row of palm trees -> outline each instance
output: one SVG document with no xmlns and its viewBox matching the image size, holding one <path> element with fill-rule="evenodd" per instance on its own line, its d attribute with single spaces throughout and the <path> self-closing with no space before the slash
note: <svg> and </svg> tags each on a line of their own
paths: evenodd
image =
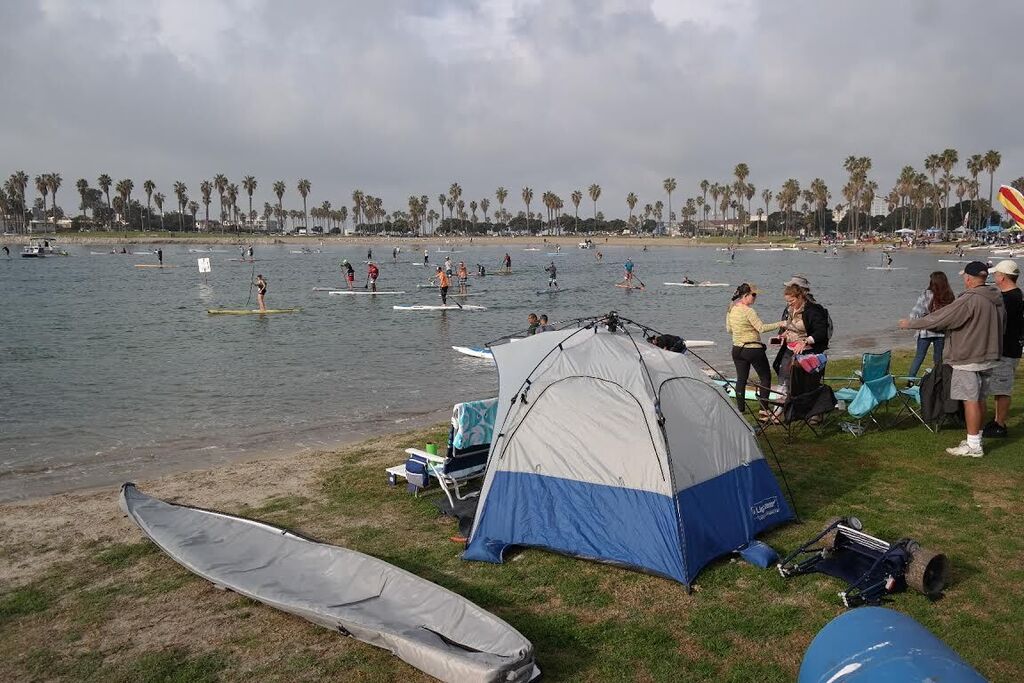
<svg viewBox="0 0 1024 683">
<path fill-rule="evenodd" d="M 823 230 L 833 195 L 822 178 L 814 178 L 804 190 L 795 178 L 788 178 L 776 192 L 766 188 L 758 194 L 746 162 L 735 165 L 732 179 L 722 182 L 700 181 L 699 194 L 683 200 L 677 213 L 683 224 L 694 230 L 711 230 L 729 225 L 742 228 L 752 223 L 754 198 L 759 196 L 764 206 L 756 209 L 757 234 L 775 202 L 783 230 L 791 230 L 795 211 Z M 983 171 L 989 174 L 988 212 L 992 206 L 995 172 L 1001 164 L 1001 154 L 994 150 L 969 156 L 965 164 L 967 176 L 954 174 L 960 157 L 954 148 L 926 156 L 923 173 L 905 165 L 889 193 L 883 197 L 890 213 L 899 211 L 901 227 L 921 228 L 925 208 L 931 207 L 933 219 L 944 212 L 944 229 L 949 231 L 950 195 L 970 199 L 974 221 L 979 224 L 985 207 L 981 202 L 978 177 Z M 357 189 L 352 194 L 352 224 L 377 226 L 404 220 L 407 227 L 421 234 L 434 233 L 439 225 L 464 232 L 477 224 L 479 209 L 486 224 L 491 222 L 491 198 L 465 200 L 461 185 L 455 182 L 436 197 L 436 212 L 428 195 L 409 196 L 406 210 L 385 211 L 383 200 Z M 220 224 L 252 226 L 260 214 L 253 209 L 253 196 L 259 184 L 253 175 L 245 175 L 237 185 L 222 173 L 199 183 L 199 198 L 204 209 L 205 227 L 210 227 L 210 206 L 215 195 L 218 201 Z M 293 227 L 300 218 L 304 227 L 310 216 L 331 230 L 345 225 L 349 217 L 348 206 L 333 207 L 329 200 L 309 211 L 307 203 L 313 185 L 303 177 L 294 186 L 302 201 L 302 211 L 284 209 L 283 200 L 288 187 L 282 179 L 271 183 L 276 205 L 265 201 L 262 213 L 264 219 L 276 218 L 280 226 L 290 219 Z M 849 177 L 840 191 L 844 202 L 834 208 L 850 216 L 849 228 L 855 232 L 864 227 L 860 222 L 866 215 L 869 220 L 880 187 L 870 176 L 871 158 L 850 155 L 842 164 Z M 133 199 L 134 183 L 130 178 L 115 182 L 105 173 L 96 178 L 98 189 L 106 204 L 107 228 L 115 214 L 128 215 Z M 0 210 L 3 218 L 18 217 L 24 227 L 29 176 L 18 170 L 6 180 L 0 193 Z M 506 226 L 516 218 L 524 219 L 527 231 L 544 224 L 541 214 L 532 212 L 535 191 L 527 185 L 519 193 L 525 208 L 514 217 L 506 207 L 509 191 L 499 186 L 494 194 L 497 205 L 493 218 Z M 659 199 L 636 210 L 640 200 L 634 191 L 625 196 L 629 226 L 654 219 L 663 223 L 666 205 Z M 34 184 L 45 216 L 49 197 L 53 221 L 57 220 L 56 196 L 62 182 L 59 172 L 36 175 Z M 165 196 L 151 179 L 142 183 L 147 208 L 142 214 L 142 228 L 149 229 L 155 204 L 163 227 Z M 188 187 L 180 180 L 171 185 L 178 211 L 179 229 L 184 229 L 185 212 L 191 213 L 194 225 L 201 204 L 189 198 Z M 540 194 L 548 225 L 561 230 L 566 202 L 550 189 Z M 677 224 L 677 214 L 673 209 L 673 193 L 679 188 L 676 179 L 669 176 L 661 184 L 667 198 L 668 229 Z M 604 218 L 597 205 L 603 189 L 597 183 L 589 185 L 586 195 L 592 201 L 593 228 Z M 579 209 L 585 194 L 578 188 L 569 194 L 575 231 L 579 231 Z M 76 182 L 84 218 L 90 192 L 95 191 L 84 177 Z M 240 211 L 237 203 L 243 190 L 248 199 L 248 211 Z"/>
</svg>

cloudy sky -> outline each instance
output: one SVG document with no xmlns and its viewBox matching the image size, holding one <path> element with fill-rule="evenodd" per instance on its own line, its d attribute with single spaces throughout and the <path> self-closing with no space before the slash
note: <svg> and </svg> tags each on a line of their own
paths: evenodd
<svg viewBox="0 0 1024 683">
<path fill-rule="evenodd" d="M 635 190 L 644 204 L 663 197 L 661 179 L 673 175 L 680 184 L 673 203 L 697 194 L 700 179 L 728 180 L 737 161 L 747 162 L 758 191 L 794 176 L 803 184 L 820 175 L 838 197 L 844 158 L 851 153 L 873 158 L 873 175 L 884 192 L 905 163 L 921 167 L 924 156 L 951 146 L 965 156 L 995 148 L 1003 153 L 996 183 L 1024 175 L 1022 44 L 1024 1 L 1004 0 L 969 3 L 944 0 L 864 0 L 853 2 L 766 0 L 425 0 L 421 2 L 336 0 L 3 0 L 0 4 L 0 178 L 15 170 L 61 172 L 67 189 L 80 177 L 152 178 L 168 196 L 173 180 L 184 180 L 196 197 L 200 181 L 222 171 L 236 181 L 250 173 L 259 179 L 258 202 L 269 199 L 272 180 L 285 179 L 294 207 L 296 179 L 312 180 L 311 202 L 350 203 L 353 189 L 384 197 L 386 209 L 403 208 L 409 194 L 436 196 L 458 180 L 467 199 L 492 196 L 499 184 L 509 188 L 514 210 L 523 185 L 568 196 L 596 181 L 604 190 L 598 207 L 611 216 L 625 213 L 625 193 Z M 58 200 L 66 207 L 76 201 L 66 188 Z"/>
</svg>

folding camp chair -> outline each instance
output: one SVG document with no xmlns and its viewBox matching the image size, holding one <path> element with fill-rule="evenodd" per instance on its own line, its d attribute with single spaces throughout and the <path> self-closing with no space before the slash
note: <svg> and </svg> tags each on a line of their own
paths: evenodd
<svg viewBox="0 0 1024 683">
<path fill-rule="evenodd" d="M 847 413 L 856 422 L 842 421 L 841 427 L 855 436 L 861 435 L 869 424 L 882 427 L 875 415 L 878 411 L 886 408 L 891 401 L 899 398 L 904 408 L 908 408 L 907 397 L 900 394 L 895 383 L 895 379 L 891 373 L 891 350 L 881 353 L 865 353 L 862 357 L 862 366 L 853 377 L 839 378 L 825 378 L 831 381 L 847 381 L 848 385 L 835 391 L 835 396 L 845 407 Z"/>
<path fill-rule="evenodd" d="M 930 369 L 917 383 L 900 390 L 900 394 L 905 397 L 905 404 L 898 418 L 905 413 L 916 418 L 929 431 L 936 432 L 949 422 L 962 422 L 962 402 L 948 398 L 952 371 L 951 366 L 943 365 L 937 369 Z"/>
<path fill-rule="evenodd" d="M 771 414 L 760 421 L 756 432 L 763 435 L 770 427 L 777 426 L 784 430 L 787 440 L 791 440 L 804 426 L 817 437 L 827 425 L 828 417 L 836 409 L 837 401 L 832 387 L 822 382 L 828 359 L 822 354 L 809 354 L 805 356 L 796 356 L 790 366 L 785 393 L 773 392 L 768 399 Z"/>
<path fill-rule="evenodd" d="M 435 479 L 453 508 L 456 500 L 463 500 L 478 495 L 478 491 L 466 492 L 462 489 L 463 485 L 484 475 L 497 409 L 497 398 L 455 404 L 453 410 L 446 453 L 442 455 L 415 448 L 406 448 L 405 453 L 410 456 L 404 464 L 386 468 L 389 484 L 396 485 L 399 478 L 406 479 L 408 489 L 416 495 L 430 486 L 431 479 Z"/>
</svg>

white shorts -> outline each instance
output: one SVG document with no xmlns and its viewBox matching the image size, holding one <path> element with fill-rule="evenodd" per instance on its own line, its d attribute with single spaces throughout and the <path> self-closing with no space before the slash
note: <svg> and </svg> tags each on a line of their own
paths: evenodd
<svg viewBox="0 0 1024 683">
<path fill-rule="evenodd" d="M 1020 358 L 1002 357 L 996 367 L 992 369 L 989 384 L 990 395 L 999 396 L 1008 396 L 1012 395 L 1014 383 L 1014 376 L 1020 360 Z"/>
<path fill-rule="evenodd" d="M 369 277 L 368 282 L 370 285 L 375 285 L 377 278 L 370 278 Z"/>
</svg>

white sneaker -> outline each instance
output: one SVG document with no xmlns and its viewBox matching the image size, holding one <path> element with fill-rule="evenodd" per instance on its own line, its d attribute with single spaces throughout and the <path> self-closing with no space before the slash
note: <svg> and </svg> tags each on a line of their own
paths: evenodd
<svg viewBox="0 0 1024 683">
<path fill-rule="evenodd" d="M 982 447 L 977 447 L 973 448 L 969 446 L 967 441 L 964 440 L 956 447 L 946 449 L 946 452 L 951 455 L 969 457 L 983 457 L 984 453 Z"/>
</svg>

